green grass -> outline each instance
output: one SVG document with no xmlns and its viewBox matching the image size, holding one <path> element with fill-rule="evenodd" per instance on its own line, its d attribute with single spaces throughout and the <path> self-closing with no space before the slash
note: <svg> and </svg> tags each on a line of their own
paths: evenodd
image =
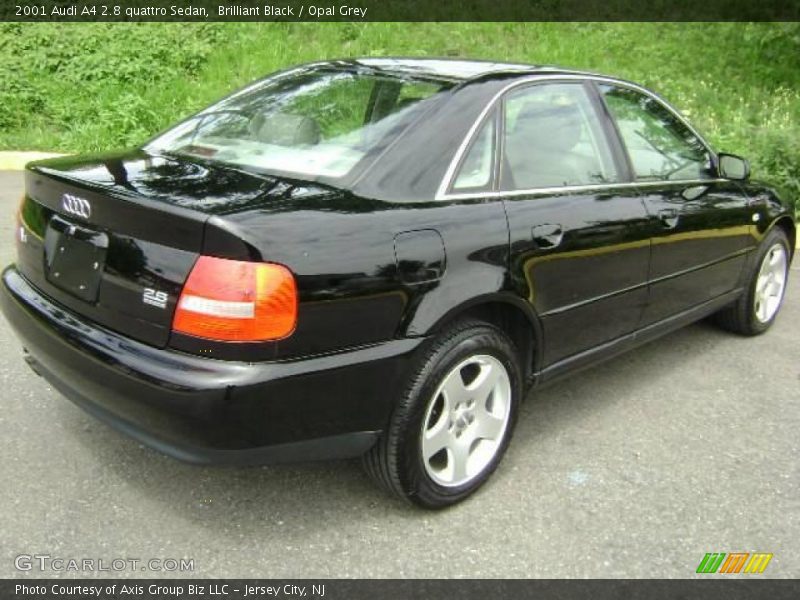
<svg viewBox="0 0 800 600">
<path fill-rule="evenodd" d="M 258 77 L 291 64 L 332 57 L 398 55 L 473 57 L 558 65 L 596 71 L 632 79 L 658 91 L 684 112 L 718 149 L 745 155 L 752 160 L 755 176 L 770 179 L 800 196 L 800 32 L 798 24 L 663 23 L 381 23 L 361 24 L 217 23 L 211 24 L 153 23 L 149 24 L 0 24 L 0 149 L 30 149 L 72 152 L 99 150 L 136 144 L 178 119 Z"/>
</svg>

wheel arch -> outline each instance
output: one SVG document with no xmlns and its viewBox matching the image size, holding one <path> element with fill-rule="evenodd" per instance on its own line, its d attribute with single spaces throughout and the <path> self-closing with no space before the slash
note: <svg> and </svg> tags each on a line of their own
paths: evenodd
<svg viewBox="0 0 800 600">
<path fill-rule="evenodd" d="M 452 309 L 440 317 L 429 329 L 428 334 L 435 334 L 443 331 L 455 322 L 467 318 L 473 318 L 487 322 L 499 328 L 507 334 L 519 351 L 525 379 L 528 382 L 541 367 L 540 362 L 544 342 L 541 324 L 533 309 L 522 300 L 510 294 L 497 293 L 477 297 Z"/>
<path fill-rule="evenodd" d="M 789 215 L 784 215 L 775 220 L 769 229 L 780 228 L 785 232 L 789 240 L 790 260 L 793 259 L 795 253 L 797 240 L 796 233 L 796 226 L 794 220 Z"/>
</svg>

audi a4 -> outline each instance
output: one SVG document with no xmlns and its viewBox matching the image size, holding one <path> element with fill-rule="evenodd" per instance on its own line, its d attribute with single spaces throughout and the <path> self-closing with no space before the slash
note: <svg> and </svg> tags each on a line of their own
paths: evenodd
<svg viewBox="0 0 800 600">
<path fill-rule="evenodd" d="M 132 150 L 47 159 L 29 164 L 18 218 L 16 263 L 3 271 L 2 309 L 21 340 L 28 364 L 61 393 L 96 417 L 153 448 L 190 462 L 240 464 L 361 457 L 368 473 L 390 492 L 429 509 L 453 504 L 475 491 L 495 470 L 509 444 L 520 404 L 530 388 L 552 381 L 707 316 L 738 335 L 759 335 L 772 326 L 780 309 L 796 239 L 794 204 L 768 185 L 751 181 L 746 159 L 715 151 L 677 111 L 655 93 L 627 80 L 572 70 L 476 61 L 384 58 L 319 62 L 284 70 L 238 91 Z"/>
</svg>

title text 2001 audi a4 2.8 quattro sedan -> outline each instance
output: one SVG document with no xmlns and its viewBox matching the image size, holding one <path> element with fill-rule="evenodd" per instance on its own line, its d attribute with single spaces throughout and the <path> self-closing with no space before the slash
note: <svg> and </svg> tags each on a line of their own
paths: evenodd
<svg viewBox="0 0 800 600">
<path fill-rule="evenodd" d="M 749 182 L 745 160 L 716 152 L 661 98 L 633 83 L 577 71 L 472 61 L 368 59 L 315 63 L 280 72 L 224 99 L 133 151 L 47 160 L 29 164 L 17 231 L 19 259 L 3 273 L 2 308 L 26 348 L 28 363 L 66 396 L 100 419 L 170 455 L 190 461 L 240 463 L 364 456 L 365 467 L 386 489 L 426 507 L 448 506 L 472 493 L 495 469 L 509 442 L 525 390 L 714 313 L 726 328 L 745 335 L 760 334 L 772 325 L 782 300 L 795 241 L 794 207 L 766 186 Z"/>
</svg>

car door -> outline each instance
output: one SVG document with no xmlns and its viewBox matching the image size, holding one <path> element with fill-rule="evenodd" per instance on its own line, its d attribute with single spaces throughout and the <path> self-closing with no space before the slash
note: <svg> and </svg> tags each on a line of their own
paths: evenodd
<svg viewBox="0 0 800 600">
<path fill-rule="evenodd" d="M 543 364 L 551 374 L 580 362 L 590 360 L 594 353 L 588 351 L 620 344 L 638 324 L 645 302 L 649 254 L 648 215 L 635 188 L 626 183 L 626 168 L 591 87 L 581 80 L 555 80 L 514 88 L 503 97 L 498 190 L 504 201 L 510 228 L 510 273 L 513 286 L 533 307 L 541 322 L 544 335 Z"/>
<path fill-rule="evenodd" d="M 691 309 L 735 289 L 739 282 L 747 251 L 751 248 L 753 238 L 750 234 L 752 209 L 738 184 L 719 178 L 716 173 L 714 155 L 703 140 L 670 108 L 653 95 L 628 86 L 600 83 L 598 88 L 623 142 L 634 179 L 638 184 L 649 215 L 652 244 L 650 271 L 650 297 L 641 325 L 649 325 Z"/>
</svg>

